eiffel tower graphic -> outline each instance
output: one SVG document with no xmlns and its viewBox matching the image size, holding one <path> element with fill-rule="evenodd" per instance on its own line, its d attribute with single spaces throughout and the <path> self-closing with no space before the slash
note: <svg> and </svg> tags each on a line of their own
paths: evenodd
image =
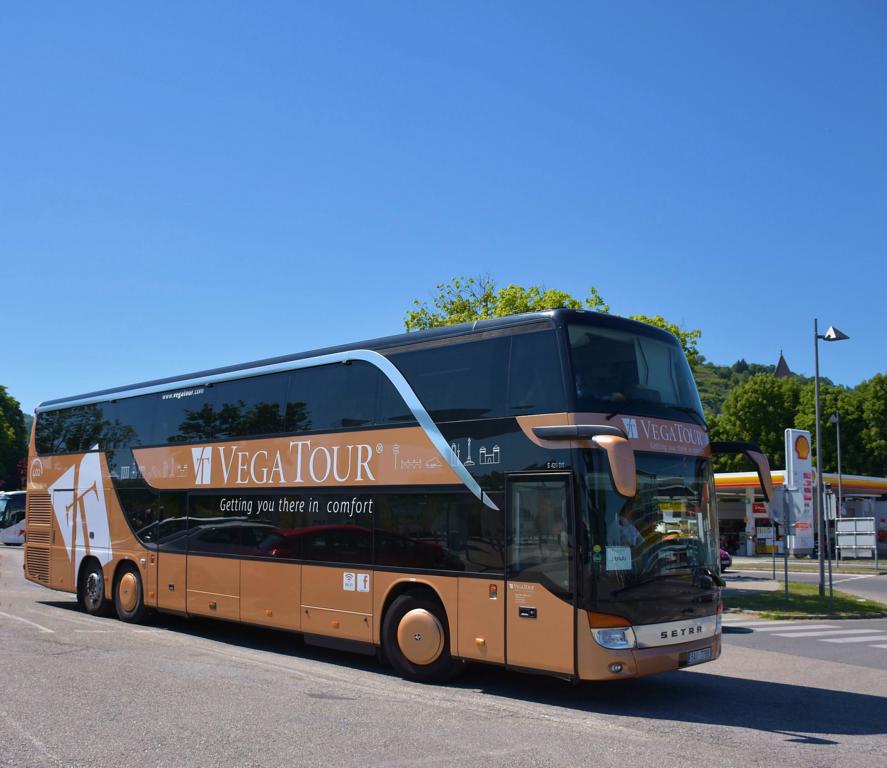
<svg viewBox="0 0 887 768">
<path fill-rule="evenodd" d="M 467 441 L 468 443 L 468 455 L 467 459 L 464 463 L 464 467 L 474 466 L 475 462 L 472 460 L 471 453 L 471 446 L 472 438 L 469 437 Z"/>
</svg>

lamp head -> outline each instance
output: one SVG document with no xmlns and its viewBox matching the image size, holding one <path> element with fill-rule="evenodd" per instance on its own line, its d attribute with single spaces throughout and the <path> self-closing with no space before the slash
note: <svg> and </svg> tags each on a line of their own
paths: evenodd
<svg viewBox="0 0 887 768">
<path fill-rule="evenodd" d="M 826 332 L 822 337 L 824 341 L 837 341 L 849 339 L 849 336 L 840 331 L 833 326 L 829 326 Z"/>
</svg>

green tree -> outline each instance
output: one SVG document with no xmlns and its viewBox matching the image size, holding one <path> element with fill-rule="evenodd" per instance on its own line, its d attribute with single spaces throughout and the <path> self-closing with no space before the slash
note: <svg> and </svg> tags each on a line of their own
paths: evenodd
<svg viewBox="0 0 887 768">
<path fill-rule="evenodd" d="M 18 468 L 19 462 L 27 455 L 27 436 L 23 414 L 19 403 L 7 393 L 5 386 L 0 385 L 0 489 L 10 490 L 19 488 L 21 484 L 21 478 Z"/>
<path fill-rule="evenodd" d="M 610 308 L 596 288 L 591 287 L 584 300 L 564 291 L 535 285 L 525 287 L 514 284 L 498 289 L 490 275 L 476 278 L 455 277 L 448 283 L 438 284 L 430 303 L 416 299 L 405 317 L 406 331 L 420 330 L 522 313 L 562 308 L 585 309 L 608 313 Z M 660 316 L 635 315 L 630 318 L 672 332 L 679 339 L 692 366 L 696 366 L 702 359 L 697 345 L 702 332 L 698 329 L 686 330 Z"/>
<path fill-rule="evenodd" d="M 830 416 L 836 412 L 840 414 L 842 451 L 842 472 L 849 474 L 867 474 L 867 452 L 862 436 L 864 418 L 860 391 L 834 385 L 828 380 L 820 380 L 820 422 L 822 445 L 820 454 L 816 442 L 815 405 L 815 383 L 808 379 L 802 386 L 794 426 L 810 432 L 814 450 L 820 458 L 824 472 L 837 472 L 837 450 L 836 429 L 829 421 Z"/>
<path fill-rule="evenodd" d="M 565 308 L 579 309 L 583 307 L 603 312 L 609 311 L 609 307 L 603 300 L 596 289 L 592 287 L 584 303 L 566 292 L 534 285 L 526 288 L 512 283 L 499 290 L 490 276 L 464 278 L 456 277 L 449 283 L 441 283 L 436 286 L 437 292 L 429 303 L 417 299 L 413 301 L 413 309 L 408 311 L 405 318 L 406 331 L 420 330 L 528 312 Z"/>
<path fill-rule="evenodd" d="M 676 324 L 670 322 L 660 315 L 652 316 L 639 314 L 630 316 L 630 319 L 649 324 L 669 332 L 678 338 L 684 350 L 691 367 L 695 370 L 702 361 L 698 348 L 698 342 L 702 334 L 700 329 L 685 330 L 681 328 Z"/>
<path fill-rule="evenodd" d="M 887 475 L 887 375 L 877 374 L 871 379 L 860 384 L 856 389 L 859 399 L 857 404 L 862 446 L 865 452 L 865 459 L 862 469 L 863 473 L 882 477 Z M 844 449 L 844 436 L 842 431 L 842 454 Z"/>
<path fill-rule="evenodd" d="M 757 374 L 732 390 L 724 403 L 722 413 L 711 424 L 711 440 L 734 440 L 751 441 L 757 443 L 767 455 L 772 467 L 781 467 L 785 465 L 784 430 L 794 425 L 801 392 L 801 383 L 792 378 L 778 378 L 770 374 Z M 750 468 L 746 460 L 741 457 L 719 456 L 716 462 L 716 471 L 740 471 Z"/>
</svg>

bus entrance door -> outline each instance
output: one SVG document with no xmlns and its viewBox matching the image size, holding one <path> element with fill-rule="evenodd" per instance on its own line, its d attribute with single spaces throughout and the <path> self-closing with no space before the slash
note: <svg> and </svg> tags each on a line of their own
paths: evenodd
<svg viewBox="0 0 887 768">
<path fill-rule="evenodd" d="M 507 520 L 508 562 L 506 596 L 506 661 L 508 666 L 543 670 L 570 675 L 574 673 L 574 632 L 572 532 L 573 521 L 571 483 L 568 473 L 539 475 L 514 475 L 507 478 Z"/>
</svg>

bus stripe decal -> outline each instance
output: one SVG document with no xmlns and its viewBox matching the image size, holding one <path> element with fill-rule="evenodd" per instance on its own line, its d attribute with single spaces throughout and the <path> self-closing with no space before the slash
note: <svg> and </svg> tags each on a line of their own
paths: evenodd
<svg viewBox="0 0 887 768">
<path fill-rule="evenodd" d="M 450 446 L 408 382 L 400 371 L 389 359 L 374 350 L 358 349 L 343 352 L 261 366 L 147 387 L 142 387 L 114 394 L 112 399 L 120 399 L 180 389 L 262 375 L 359 360 L 374 366 L 383 373 L 398 391 L 421 427 L 436 449 L 474 496 L 489 508 L 498 511 L 498 507 L 482 489 L 477 481 L 463 465 Z M 44 407 L 38 406 L 37 413 L 66 409 L 80 405 L 87 405 L 108 400 L 108 396 L 92 396 Z"/>
</svg>

